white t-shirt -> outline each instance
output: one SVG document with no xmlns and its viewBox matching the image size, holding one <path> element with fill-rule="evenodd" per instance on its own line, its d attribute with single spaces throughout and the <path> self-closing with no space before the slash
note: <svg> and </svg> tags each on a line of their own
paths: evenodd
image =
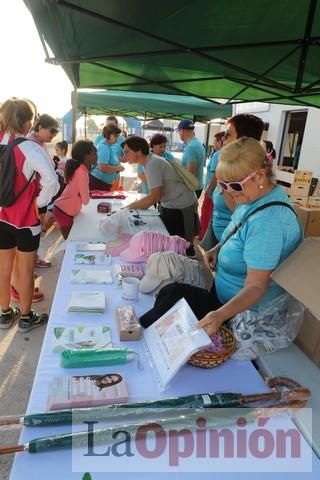
<svg viewBox="0 0 320 480">
<path fill-rule="evenodd" d="M 168 208 L 173 208 L 182 209 L 193 205 L 197 200 L 196 193 L 187 188 L 187 187 L 181 178 L 176 172 L 174 168 L 170 163 L 170 162 L 163 158 L 154 154 L 149 154 L 145 168 L 145 173 L 150 191 L 153 188 L 162 187 L 161 204 L 162 206 Z"/>
</svg>

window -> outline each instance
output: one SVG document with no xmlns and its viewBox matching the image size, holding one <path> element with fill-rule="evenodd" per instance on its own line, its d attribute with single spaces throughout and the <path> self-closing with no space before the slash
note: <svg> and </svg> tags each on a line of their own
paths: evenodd
<svg viewBox="0 0 320 480">
<path fill-rule="evenodd" d="M 278 164 L 281 165 L 291 167 L 297 169 L 299 164 L 299 160 L 302 142 L 306 123 L 307 115 L 308 111 L 301 111 L 297 112 L 287 112 L 284 127 L 282 139 Z"/>
</svg>

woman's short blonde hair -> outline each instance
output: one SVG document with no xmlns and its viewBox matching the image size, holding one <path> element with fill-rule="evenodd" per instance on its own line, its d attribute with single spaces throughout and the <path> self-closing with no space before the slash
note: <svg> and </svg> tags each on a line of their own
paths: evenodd
<svg viewBox="0 0 320 480">
<path fill-rule="evenodd" d="M 25 133 L 23 130 L 25 123 L 33 120 L 36 114 L 36 108 L 33 102 L 26 99 L 19 99 L 14 97 L 1 104 L 0 108 L 0 131 L 7 132 L 12 134 L 21 133 Z"/>
<path fill-rule="evenodd" d="M 264 149 L 258 141 L 252 138 L 246 137 L 241 138 L 229 144 L 222 149 L 221 152 L 216 170 L 216 176 L 218 180 L 225 181 L 240 181 L 257 170 L 266 168 L 267 176 L 271 177 L 272 173 L 269 166 Z"/>
</svg>

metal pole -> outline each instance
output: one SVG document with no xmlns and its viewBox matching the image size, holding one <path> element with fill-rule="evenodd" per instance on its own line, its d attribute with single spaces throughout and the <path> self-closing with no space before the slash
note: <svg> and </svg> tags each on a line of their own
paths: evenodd
<svg viewBox="0 0 320 480">
<path fill-rule="evenodd" d="M 74 144 L 76 140 L 76 126 L 77 114 L 78 94 L 76 87 L 72 93 L 72 144 Z"/>
<path fill-rule="evenodd" d="M 208 155 L 208 149 L 210 133 L 211 123 L 209 122 L 207 123 L 206 138 L 205 148 L 206 154 L 206 159 Z"/>
<path fill-rule="evenodd" d="M 87 139 L 87 111 L 85 108 L 84 123 L 84 127 L 85 139 Z"/>
</svg>

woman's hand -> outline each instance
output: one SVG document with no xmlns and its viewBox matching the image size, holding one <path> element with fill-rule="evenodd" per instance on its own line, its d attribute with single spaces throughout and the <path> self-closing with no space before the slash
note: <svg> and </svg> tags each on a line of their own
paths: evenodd
<svg viewBox="0 0 320 480">
<path fill-rule="evenodd" d="M 218 332 L 219 328 L 220 328 L 224 321 L 224 319 L 221 314 L 218 310 L 210 312 L 209 312 L 206 316 L 197 323 L 197 328 L 204 328 L 204 329 L 209 336 L 211 336 Z"/>
<path fill-rule="evenodd" d="M 220 244 L 219 244 L 215 246 L 215 247 L 208 251 L 205 251 L 203 255 L 204 262 L 207 268 L 208 268 L 212 271 L 216 271 L 216 267 L 218 255 L 220 248 Z"/>
<path fill-rule="evenodd" d="M 117 171 L 119 173 L 125 170 L 125 167 L 123 165 L 119 165 Z"/>
</svg>

